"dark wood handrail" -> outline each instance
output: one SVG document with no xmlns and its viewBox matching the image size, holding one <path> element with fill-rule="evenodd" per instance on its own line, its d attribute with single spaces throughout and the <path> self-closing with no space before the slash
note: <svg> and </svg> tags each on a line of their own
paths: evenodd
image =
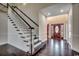
<svg viewBox="0 0 79 59">
<path fill-rule="evenodd" d="M 24 22 L 25 23 L 32 29 L 35 29 L 29 25 L 18 13 L 12 8 L 13 7 L 8 4 L 8 7 L 9 5 L 11 9 L 21 18 Z"/>
<path fill-rule="evenodd" d="M 28 16 L 16 6 L 14 7 L 16 8 L 23 14 L 31 21 L 37 26 L 39 27 L 40 26 L 36 23 Z"/>
<path fill-rule="evenodd" d="M 7 6 L 6 6 L 1 3 L 0 4 L 1 5 L 7 8 Z"/>
</svg>

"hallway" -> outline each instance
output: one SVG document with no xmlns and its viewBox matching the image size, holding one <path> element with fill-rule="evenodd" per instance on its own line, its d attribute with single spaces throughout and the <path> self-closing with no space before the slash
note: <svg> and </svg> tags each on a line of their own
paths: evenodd
<svg viewBox="0 0 79 59">
<path fill-rule="evenodd" d="M 27 5 L 23 5 L 23 3 L 17 4 L 16 3 L 10 4 L 9 3 L 5 4 L 0 3 L 1 7 L 0 8 L 2 11 L 0 11 L 0 56 L 79 56 L 79 25 L 78 27 L 79 23 L 79 4 L 54 4 L 52 3 L 53 4 L 46 3 L 48 4 L 41 3 L 43 4 L 34 4 L 28 3 Z"/>
<path fill-rule="evenodd" d="M 68 56 L 79 55 L 77 53 L 71 50 L 68 44 L 65 40 L 61 40 L 61 41 L 50 39 L 52 40 L 49 40 L 45 48 L 38 53 L 37 56 Z"/>
</svg>

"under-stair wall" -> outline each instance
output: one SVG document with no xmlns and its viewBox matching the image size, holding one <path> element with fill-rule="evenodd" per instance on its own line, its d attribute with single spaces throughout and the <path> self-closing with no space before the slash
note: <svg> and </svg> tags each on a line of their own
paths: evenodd
<svg viewBox="0 0 79 59">
<path fill-rule="evenodd" d="M 3 7 L 5 6 L 0 5 L 0 45 L 2 45 L 7 44 L 8 40 L 7 36 L 8 30 L 7 26 L 8 28 L 8 20 L 7 22 L 8 18 L 7 13 L 8 15 L 7 10 L 7 8 Z M 3 10 L 3 11 L 2 12 L 2 10 Z"/>
</svg>

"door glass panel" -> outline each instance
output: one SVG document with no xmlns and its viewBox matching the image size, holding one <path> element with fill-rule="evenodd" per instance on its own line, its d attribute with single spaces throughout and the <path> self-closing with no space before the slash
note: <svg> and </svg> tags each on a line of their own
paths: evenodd
<svg viewBox="0 0 79 59">
<path fill-rule="evenodd" d="M 55 32 L 58 33 L 59 31 L 59 27 L 57 25 L 55 28 Z"/>
<path fill-rule="evenodd" d="M 63 38 L 64 34 L 64 25 L 61 25 L 61 35 Z"/>
</svg>

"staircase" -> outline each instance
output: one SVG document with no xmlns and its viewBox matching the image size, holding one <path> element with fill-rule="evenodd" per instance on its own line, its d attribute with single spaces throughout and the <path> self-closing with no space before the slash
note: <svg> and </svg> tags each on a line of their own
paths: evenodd
<svg viewBox="0 0 79 59">
<path fill-rule="evenodd" d="M 12 5 L 12 7 L 9 3 L 8 6 L 9 9 L 8 14 L 8 30 L 9 28 L 8 32 L 9 30 L 9 35 L 13 35 L 13 36 L 13 38 L 14 38 L 15 36 L 15 39 L 13 39 L 13 40 L 12 43 L 11 42 L 8 43 L 11 43 L 11 44 L 14 42 L 15 42 L 15 44 L 17 45 L 15 45 L 13 44 L 15 46 L 22 50 L 26 51 L 24 52 L 31 54 L 29 55 L 33 55 L 43 47 L 43 45 L 41 41 L 40 39 L 39 41 L 39 29 L 38 31 L 39 27 L 38 24 L 37 24 L 29 17 L 17 7 Z M 12 38 L 9 37 L 12 37 L 12 36 L 7 36 L 10 38 L 8 39 L 12 39 Z M 10 33 L 13 32 L 12 34 Z M 28 22 L 27 20 L 28 18 Z M 17 41 L 16 43 L 15 41 Z M 32 26 L 33 25 L 35 26 Z"/>
</svg>

